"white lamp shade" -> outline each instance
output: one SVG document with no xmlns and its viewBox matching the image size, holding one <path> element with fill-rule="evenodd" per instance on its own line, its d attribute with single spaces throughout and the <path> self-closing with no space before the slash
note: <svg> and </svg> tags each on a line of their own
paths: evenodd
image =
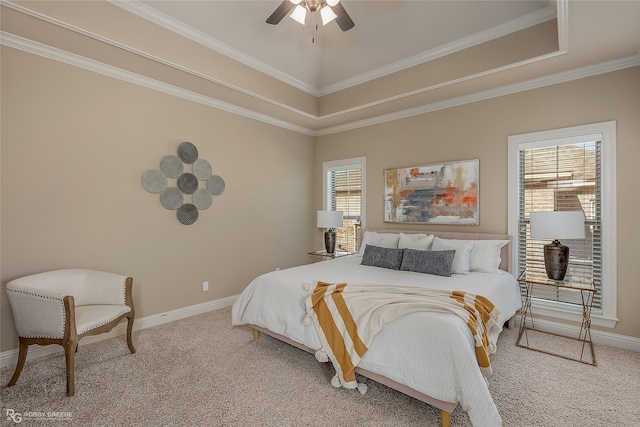
<svg viewBox="0 0 640 427">
<path fill-rule="evenodd" d="M 540 239 L 581 239 L 585 237 L 584 222 L 584 215 L 582 211 L 548 211 L 546 212 L 532 212 L 530 215 L 530 224 L 531 238 Z"/>
<path fill-rule="evenodd" d="M 335 228 L 342 227 L 343 223 L 343 213 L 340 211 L 317 211 L 317 228 Z"/>
</svg>

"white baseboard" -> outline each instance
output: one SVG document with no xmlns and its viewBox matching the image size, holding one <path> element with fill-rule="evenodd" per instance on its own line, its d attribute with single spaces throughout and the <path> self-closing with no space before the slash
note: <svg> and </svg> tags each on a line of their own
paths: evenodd
<svg viewBox="0 0 640 427">
<path fill-rule="evenodd" d="M 597 344 L 605 345 L 622 349 L 640 352 L 640 338 L 622 335 L 604 331 L 591 329 L 592 341 Z M 560 335 L 571 337 L 577 337 L 580 331 L 579 327 L 575 326 L 543 319 L 534 319 L 535 325 L 535 329 L 546 332 L 551 332 Z M 516 324 L 519 328 L 520 323 L 520 319 L 517 315 Z M 529 319 L 526 326 L 530 326 Z"/>
<path fill-rule="evenodd" d="M 235 295 L 228 297 L 145 317 L 136 320 L 134 324 L 134 330 L 145 329 L 181 319 L 231 306 L 240 295 Z M 631 337 L 592 329 L 591 331 L 593 342 L 618 348 L 640 352 L 640 338 Z M 580 329 L 574 326 L 542 319 L 536 319 L 535 324 L 537 329 L 548 332 L 569 336 L 577 336 Z M 125 321 L 108 333 L 84 338 L 79 345 L 84 345 L 127 333 Z M 27 360 L 63 351 L 62 347 L 55 345 L 47 346 L 30 346 Z M 15 366 L 18 354 L 18 348 L 0 353 L 0 368 L 7 366 Z M 516 318 L 516 325 L 519 326 L 519 318 Z"/>
<path fill-rule="evenodd" d="M 228 297 L 194 305 L 138 319 L 134 321 L 134 331 L 148 328 L 200 314 L 220 309 L 233 305 L 239 295 Z M 126 334 L 126 322 L 122 322 L 108 333 L 87 337 L 81 340 L 79 344 L 81 346 L 113 337 Z M 29 346 L 27 360 L 51 354 L 58 353 L 63 351 L 62 347 L 57 345 L 40 346 L 36 345 Z M 17 363 L 18 349 L 14 349 L 0 353 L 0 368 L 7 366 L 13 366 Z"/>
</svg>

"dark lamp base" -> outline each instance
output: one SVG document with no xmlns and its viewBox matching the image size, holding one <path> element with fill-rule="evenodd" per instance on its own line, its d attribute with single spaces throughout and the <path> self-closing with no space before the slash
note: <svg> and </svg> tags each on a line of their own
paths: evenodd
<svg viewBox="0 0 640 427">
<path fill-rule="evenodd" d="M 325 247 L 327 254 L 333 254 L 335 251 L 336 235 L 335 231 L 327 231 L 324 233 Z"/>
<path fill-rule="evenodd" d="M 545 268 L 549 279 L 560 281 L 564 280 L 567 271 L 569 258 L 569 247 L 561 244 L 558 240 L 554 240 L 553 242 L 544 246 L 544 254 Z"/>
</svg>

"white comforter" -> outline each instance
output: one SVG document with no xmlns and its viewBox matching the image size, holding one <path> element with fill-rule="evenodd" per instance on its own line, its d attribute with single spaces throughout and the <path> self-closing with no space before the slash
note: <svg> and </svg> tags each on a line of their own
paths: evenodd
<svg viewBox="0 0 640 427">
<path fill-rule="evenodd" d="M 472 334 L 463 320 L 453 314 L 423 312 L 409 314 L 389 323 L 375 336 L 369 349 L 359 364 L 361 368 L 379 374 L 439 400 L 459 403 L 468 414 L 474 426 L 501 426 L 501 419 L 477 363 Z M 322 347 L 314 327 L 303 326 L 306 311 L 304 302 L 309 293 L 302 287 L 305 281 L 318 280 L 329 282 L 363 283 L 427 287 L 435 289 L 461 290 L 487 297 L 501 311 L 498 324 L 502 324 L 515 314 L 521 305 L 520 293 L 514 277 L 507 273 L 498 274 L 476 273 L 446 277 L 360 265 L 361 257 L 351 256 L 264 274 L 252 281 L 235 303 L 232 310 L 232 325 L 250 324 L 262 327 L 316 350 Z M 497 333 L 489 338 L 495 344 Z"/>
</svg>

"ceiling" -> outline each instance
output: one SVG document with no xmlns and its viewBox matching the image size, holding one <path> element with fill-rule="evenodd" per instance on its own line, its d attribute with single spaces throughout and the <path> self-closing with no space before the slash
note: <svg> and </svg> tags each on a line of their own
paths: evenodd
<svg viewBox="0 0 640 427">
<path fill-rule="evenodd" d="M 467 1 L 375 1 L 342 0 L 343 5 L 356 24 L 355 28 L 343 33 L 334 21 L 315 30 L 314 19 L 319 21 L 317 14 L 308 14 L 305 27 L 287 16 L 276 26 L 265 23 L 266 19 L 282 1 L 151 1 L 141 2 L 146 8 L 138 6 L 137 11 L 150 17 L 159 12 L 187 27 L 198 31 L 220 43 L 221 48 L 229 47 L 230 54 L 242 58 L 247 55 L 254 59 L 253 63 L 266 72 L 286 75 L 290 82 L 312 93 L 322 94 L 363 82 L 374 69 L 377 75 L 387 74 L 406 66 L 408 59 L 413 66 L 430 52 L 441 54 L 449 45 L 449 51 L 471 46 L 489 37 L 497 37 L 555 17 L 555 3 L 544 0 L 494 1 L 475 0 Z"/>
<path fill-rule="evenodd" d="M 347 130 L 640 65 L 640 0 L 497 0 L 443 0 L 385 1 L 341 0 L 355 24 L 355 28 L 343 33 L 333 21 L 324 27 L 303 26 L 286 16 L 276 27 L 264 22 L 282 1 L 156 0 L 49 1 L 21 0 L 0 0 L 3 45 L 27 51 L 297 132 L 317 136 Z"/>
</svg>

